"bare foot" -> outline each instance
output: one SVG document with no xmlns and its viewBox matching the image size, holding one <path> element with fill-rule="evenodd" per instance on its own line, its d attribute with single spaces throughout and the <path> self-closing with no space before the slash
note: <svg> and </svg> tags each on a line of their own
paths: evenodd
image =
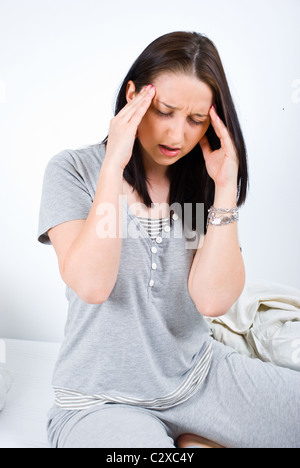
<svg viewBox="0 0 300 468">
<path fill-rule="evenodd" d="M 178 447 L 181 448 L 187 448 L 191 446 L 195 447 L 204 448 L 224 448 L 216 443 L 201 437 L 194 434 L 183 434 L 178 438 L 177 443 Z"/>
</svg>

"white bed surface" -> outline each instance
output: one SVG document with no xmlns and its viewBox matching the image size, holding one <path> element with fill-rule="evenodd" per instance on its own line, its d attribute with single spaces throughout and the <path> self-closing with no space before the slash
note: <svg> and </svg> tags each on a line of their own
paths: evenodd
<svg viewBox="0 0 300 468">
<path fill-rule="evenodd" d="M 49 448 L 46 430 L 47 418 L 47 414 L 54 400 L 51 384 L 53 371 L 60 347 L 60 343 L 37 342 L 21 340 L 5 339 L 7 368 L 11 373 L 12 380 L 11 387 L 8 393 L 5 405 L 3 409 L 0 413 L 0 448 Z"/>
</svg>

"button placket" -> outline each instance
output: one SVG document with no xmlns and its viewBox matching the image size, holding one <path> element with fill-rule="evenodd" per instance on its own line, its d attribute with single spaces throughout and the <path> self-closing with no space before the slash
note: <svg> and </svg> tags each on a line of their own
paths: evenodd
<svg viewBox="0 0 300 468">
<path fill-rule="evenodd" d="M 151 256 L 151 277 L 149 283 L 149 287 L 152 288 L 154 287 L 155 283 L 154 275 L 156 270 L 158 266 L 156 261 L 155 256 L 158 253 L 159 247 L 163 242 L 164 237 L 171 232 L 171 227 L 168 225 L 163 228 L 163 229 L 160 235 L 157 236 L 154 241 L 157 245 L 152 245 L 151 250 L 152 255 Z M 173 213 L 172 218 L 175 222 L 179 219 L 179 216 L 175 213 Z"/>
<path fill-rule="evenodd" d="M 154 274 L 157 269 L 158 265 L 157 264 L 156 258 L 155 258 L 158 252 L 158 248 L 156 245 L 152 245 L 151 250 L 151 278 L 149 282 L 149 287 L 152 288 L 154 287 L 155 283 Z M 158 245 L 161 244 L 163 239 L 161 238 L 163 237 L 159 236 L 153 241 Z"/>
</svg>

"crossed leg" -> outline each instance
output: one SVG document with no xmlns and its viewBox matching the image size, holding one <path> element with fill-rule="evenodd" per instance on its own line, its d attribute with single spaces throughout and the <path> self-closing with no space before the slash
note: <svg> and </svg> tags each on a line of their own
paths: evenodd
<svg viewBox="0 0 300 468">
<path fill-rule="evenodd" d="M 141 409 L 117 404 L 115 405 L 107 405 L 101 408 L 93 408 L 76 412 L 70 412 L 69 418 L 60 423 L 61 411 L 57 411 L 57 415 L 55 415 L 50 423 L 50 434 L 52 426 L 56 433 L 52 438 L 52 448 L 146 448 L 151 447 L 170 448 L 174 448 L 174 441 L 168 434 L 167 428 L 157 417 L 152 415 L 148 411 Z"/>
</svg>

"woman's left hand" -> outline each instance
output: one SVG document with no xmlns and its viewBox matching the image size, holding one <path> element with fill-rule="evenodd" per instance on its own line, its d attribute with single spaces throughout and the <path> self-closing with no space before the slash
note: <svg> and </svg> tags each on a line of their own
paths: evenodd
<svg viewBox="0 0 300 468">
<path fill-rule="evenodd" d="M 209 175 L 214 181 L 216 187 L 225 188 L 237 186 L 237 180 L 239 163 L 235 146 L 226 127 L 217 114 L 213 105 L 210 110 L 211 123 L 221 143 L 220 149 L 213 151 L 205 134 L 200 141 L 201 147 L 205 161 L 207 171 Z"/>
</svg>

